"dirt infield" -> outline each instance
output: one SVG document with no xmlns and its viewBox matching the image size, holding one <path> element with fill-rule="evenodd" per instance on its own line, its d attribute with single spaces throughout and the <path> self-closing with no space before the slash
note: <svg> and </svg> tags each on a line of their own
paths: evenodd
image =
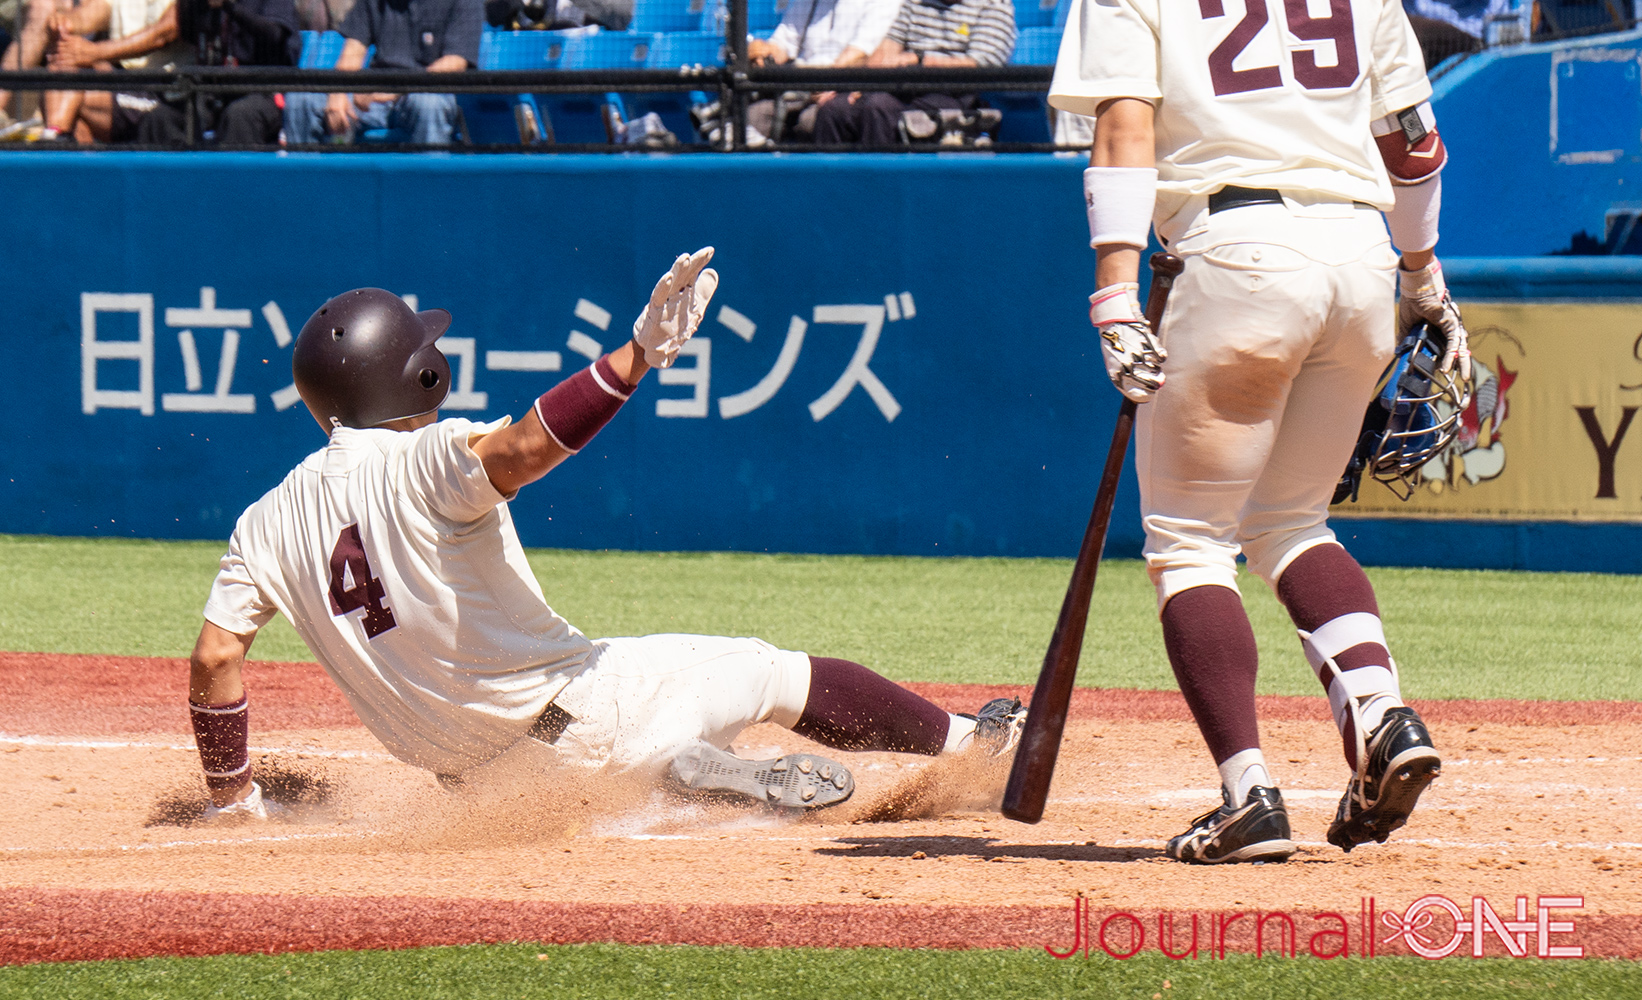
<svg viewBox="0 0 1642 1000">
<path fill-rule="evenodd" d="M 1164 859 L 1162 843 L 1215 801 L 1213 767 L 1175 693 L 1079 691 L 1048 815 L 1038 826 L 1011 824 L 992 811 L 1003 773 L 967 756 L 936 761 L 885 754 L 849 755 L 859 790 L 847 804 L 803 820 L 706 805 L 564 769 L 530 747 L 508 755 L 458 796 L 382 752 L 316 665 L 255 663 L 248 668 L 255 755 L 290 806 L 282 823 L 230 828 L 191 826 L 203 794 L 183 700 L 186 664 L 177 660 L 0 653 L 0 775 L 14 804 L 0 815 L 0 962 L 519 940 L 1030 948 L 1186 951 L 1198 926 L 1198 954 L 1276 948 L 1286 921 L 1298 952 L 1396 953 L 1455 941 L 1460 954 L 1577 946 L 1590 956 L 1642 957 L 1642 846 L 1634 832 L 1642 809 L 1642 706 L 1632 703 L 1421 702 L 1445 759 L 1444 774 L 1393 841 L 1345 854 L 1321 842 L 1346 774 L 1322 698 L 1261 698 L 1265 749 L 1288 800 L 1301 852 L 1288 864 L 1197 868 Z M 785 730 L 760 725 L 736 741 L 749 754 L 811 747 Z M 1006 689 L 914 684 L 948 709 L 965 710 Z M 1456 932 L 1453 913 L 1480 927 Z"/>
</svg>

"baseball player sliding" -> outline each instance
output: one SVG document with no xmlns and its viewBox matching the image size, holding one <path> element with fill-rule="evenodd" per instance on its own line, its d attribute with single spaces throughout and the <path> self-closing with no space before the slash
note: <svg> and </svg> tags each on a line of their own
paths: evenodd
<svg viewBox="0 0 1642 1000">
<path fill-rule="evenodd" d="M 276 612 L 285 614 L 366 725 L 396 757 L 434 772 L 447 784 L 527 738 L 554 746 L 570 759 L 623 770 L 642 769 L 695 792 L 733 795 L 782 807 L 817 808 L 844 801 L 855 786 L 843 764 L 803 753 L 760 762 L 737 758 L 724 750 L 745 726 L 769 720 L 833 748 L 939 755 L 979 745 L 998 755 L 1015 745 L 1024 715 L 1017 701 L 995 699 L 974 716 L 953 715 L 856 663 L 781 650 L 757 639 L 675 635 L 590 640 L 551 609 L 524 557 L 507 501 L 586 445 L 625 403 L 650 367 L 668 367 L 697 328 L 718 283 L 708 248 L 677 259 L 639 315 L 630 341 L 548 390 L 518 422 L 437 418 L 449 388 L 450 368 L 435 344 L 452 320 L 445 310 L 414 312 L 398 297 L 378 289 L 358 289 L 329 300 L 306 322 L 294 346 L 293 369 L 297 390 L 330 440 L 240 516 L 204 610 L 205 621 L 191 659 L 190 710 L 211 797 L 210 815 L 268 816 L 248 755 L 248 708 L 241 667 L 257 632 Z"/>
<path fill-rule="evenodd" d="M 1187 862 L 1283 860 L 1295 850 L 1285 806 L 1261 752 L 1255 710 L 1256 646 L 1235 582 L 1237 554 L 1278 594 L 1328 695 L 1352 774 L 1327 839 L 1346 851 L 1400 828 L 1441 765 L 1424 723 L 1403 702 L 1370 582 L 1325 523 L 1330 496 L 1353 450 L 1365 407 L 1402 334 L 1422 320 L 1439 330 L 1446 346 L 1440 369 L 1470 377 L 1466 334 L 1434 256 L 1444 151 L 1428 101 L 1433 91 L 1399 0 L 1074 0 L 1049 99 L 1057 109 L 1098 117 L 1084 192 L 1098 267 L 1091 311 L 1112 380 L 1140 409 L 1136 449 L 1148 559 L 1170 663 L 1220 772 L 1224 803 L 1167 843 L 1168 855 Z M 1185 261 L 1158 332 L 1147 326 L 1137 300 L 1138 256 L 1153 225 L 1162 244 Z"/>
</svg>

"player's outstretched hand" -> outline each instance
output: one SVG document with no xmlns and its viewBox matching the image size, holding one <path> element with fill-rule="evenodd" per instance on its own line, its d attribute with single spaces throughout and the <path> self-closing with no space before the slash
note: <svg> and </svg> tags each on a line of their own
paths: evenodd
<svg viewBox="0 0 1642 1000">
<path fill-rule="evenodd" d="M 634 323 L 633 339 L 643 350 L 646 363 L 654 368 L 667 368 L 673 364 L 681 347 L 695 332 L 704 316 L 718 284 L 717 272 L 706 266 L 714 254 L 714 248 L 709 246 L 694 253 L 680 255 L 654 288 L 648 304 Z"/>
<path fill-rule="evenodd" d="M 1137 283 L 1122 283 L 1101 288 L 1090 297 L 1090 319 L 1099 332 L 1104 362 L 1112 383 L 1127 398 L 1138 403 L 1147 402 L 1164 383 L 1163 365 L 1168 355 L 1139 308 Z"/>
<path fill-rule="evenodd" d="M 218 807 L 213 804 L 208 804 L 201 822 L 207 825 L 233 825 L 246 823 L 265 822 L 273 818 L 274 811 L 270 809 L 270 804 L 264 800 L 262 786 L 253 781 L 250 792 L 241 799 L 226 806 Z"/>
<path fill-rule="evenodd" d="M 1440 371 L 1448 372 L 1458 364 L 1461 380 L 1470 381 L 1472 366 L 1467 333 L 1458 309 L 1448 292 L 1439 261 L 1434 258 L 1425 267 L 1411 271 L 1398 267 L 1400 298 L 1398 313 L 1398 340 L 1418 321 L 1423 320 L 1438 328 L 1444 336 L 1446 348 L 1440 364 Z"/>
</svg>

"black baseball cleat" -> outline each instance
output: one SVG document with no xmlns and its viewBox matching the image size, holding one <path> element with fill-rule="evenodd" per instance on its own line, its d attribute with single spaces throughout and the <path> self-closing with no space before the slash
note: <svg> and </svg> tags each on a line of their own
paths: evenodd
<svg viewBox="0 0 1642 1000">
<path fill-rule="evenodd" d="M 1276 862 L 1284 861 L 1296 851 L 1287 814 L 1279 789 L 1254 785 L 1242 806 L 1233 807 L 1228 793 L 1222 788 L 1223 805 L 1195 819 L 1189 830 L 1171 839 L 1166 846 L 1166 855 L 1177 860 L 1202 864 L 1269 861 Z"/>
<path fill-rule="evenodd" d="M 1010 753 L 1019 744 L 1026 719 L 1027 711 L 1017 698 L 997 698 L 989 701 L 973 716 L 966 716 L 977 721 L 972 745 L 984 748 L 988 757 L 998 757 Z"/>
<path fill-rule="evenodd" d="M 1406 706 L 1390 709 L 1366 742 L 1366 760 L 1351 780 L 1327 834 L 1328 842 L 1348 852 L 1365 842 L 1385 842 L 1391 833 L 1404 825 L 1425 788 L 1440 774 L 1441 762 L 1425 725 L 1415 710 Z"/>
<path fill-rule="evenodd" d="M 671 763 L 669 776 L 676 784 L 693 793 L 729 796 L 778 808 L 812 810 L 842 803 L 852 795 L 855 787 L 853 776 L 842 764 L 820 756 L 799 753 L 768 760 L 753 761 L 740 758 L 704 743 L 697 743 L 680 752 Z"/>
</svg>

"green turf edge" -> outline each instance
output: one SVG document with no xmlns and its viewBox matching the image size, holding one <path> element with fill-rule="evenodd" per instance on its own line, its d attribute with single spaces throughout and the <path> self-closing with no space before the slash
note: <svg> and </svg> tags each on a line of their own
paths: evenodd
<svg viewBox="0 0 1642 1000">
<path fill-rule="evenodd" d="M 904 997 L 1003 1000 L 1052 997 L 1281 1000 L 1431 1000 L 1540 997 L 1636 997 L 1642 972 L 1636 961 L 1450 958 L 1436 963 L 1407 957 L 1325 960 L 1237 955 L 1172 961 L 1150 951 L 1125 962 L 1102 957 L 1056 961 L 1040 950 L 757 949 L 730 947 L 507 944 L 384 951 L 332 952 L 48 964 L 0 968 L 0 997 L 186 1000 L 195 997 L 432 1000 L 504 997 L 630 1000 L 637 998 L 740 998 L 885 1000 Z"/>
<path fill-rule="evenodd" d="M 897 680 L 1028 685 L 1035 678 L 1069 575 L 1069 560 L 530 550 L 528 556 L 552 606 L 591 636 L 608 636 L 670 631 L 758 636 L 786 648 L 858 660 Z M 1642 576 L 1378 568 L 1370 570 L 1408 698 L 1642 699 Z M 180 657 L 190 650 L 222 544 L 0 535 L 0 650 Z M 1102 565 L 1089 620 L 1080 683 L 1089 686 L 1168 690 L 1174 687 L 1157 624 L 1154 593 L 1139 560 L 1111 560 Z M 1284 612 L 1264 585 L 1244 574 L 1242 587 L 1262 656 L 1261 693 L 1320 694 Z M 253 659 L 306 660 L 311 656 L 289 625 L 277 617 L 257 638 Z"/>
</svg>

